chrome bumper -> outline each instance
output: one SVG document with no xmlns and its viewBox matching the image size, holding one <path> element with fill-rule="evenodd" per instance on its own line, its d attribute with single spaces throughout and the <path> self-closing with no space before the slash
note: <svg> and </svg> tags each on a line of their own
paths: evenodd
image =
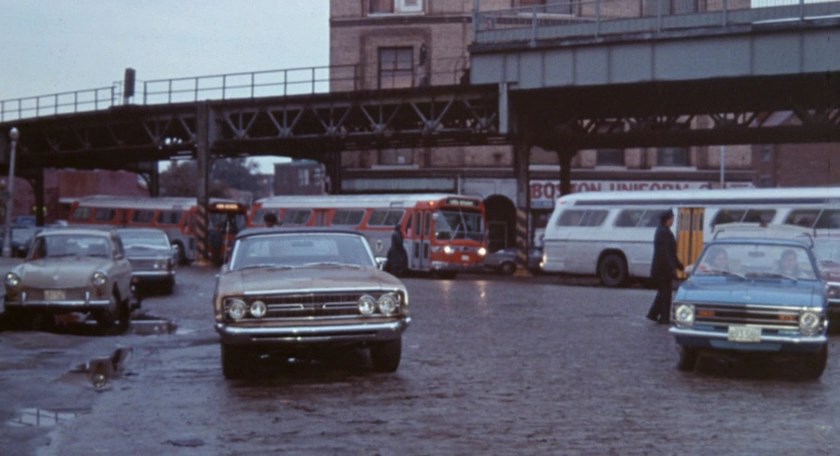
<svg viewBox="0 0 840 456">
<path fill-rule="evenodd" d="M 68 300 L 60 301 L 28 300 L 24 301 L 18 300 L 4 300 L 4 308 L 12 307 L 22 309 L 48 309 L 74 311 L 92 308 L 109 307 L 111 304 L 110 300 Z"/>
<path fill-rule="evenodd" d="M 827 335 L 809 336 L 790 336 L 768 335 L 762 334 L 760 343 L 765 342 L 789 344 L 826 344 L 828 340 Z M 695 330 L 685 328 L 671 327 L 669 330 L 670 333 L 678 337 L 686 337 L 721 340 L 729 340 L 726 333 Z M 744 346 L 749 346 L 753 342 L 743 342 Z"/>
<path fill-rule="evenodd" d="M 222 323 L 217 322 L 214 327 L 225 343 L 235 345 L 268 344 L 282 344 L 297 345 L 334 342 L 341 343 L 377 341 L 391 340 L 399 337 L 409 324 L 412 318 L 408 317 L 402 320 L 385 322 L 336 325 L 281 327 L 235 327 Z"/>
</svg>

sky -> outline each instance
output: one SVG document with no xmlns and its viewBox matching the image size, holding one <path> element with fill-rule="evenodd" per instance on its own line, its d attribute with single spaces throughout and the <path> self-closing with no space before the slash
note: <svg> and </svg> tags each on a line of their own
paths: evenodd
<svg viewBox="0 0 840 456">
<path fill-rule="evenodd" d="M 121 81 L 127 67 L 135 68 L 137 81 L 303 67 L 329 65 L 329 0 L 0 0 L 0 100 L 111 86 L 114 82 Z M 263 171 L 273 170 L 270 165 L 265 165 Z"/>
</svg>

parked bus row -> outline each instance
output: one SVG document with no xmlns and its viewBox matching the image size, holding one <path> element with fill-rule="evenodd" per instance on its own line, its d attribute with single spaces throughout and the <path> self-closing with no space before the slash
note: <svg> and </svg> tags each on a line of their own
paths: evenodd
<svg viewBox="0 0 840 456">
<path fill-rule="evenodd" d="M 262 226 L 265 214 L 272 212 L 283 226 L 328 226 L 359 231 L 367 236 L 376 256 L 385 257 L 390 247 L 391 236 L 396 226 L 400 227 L 408 259 L 406 267 L 410 270 L 432 272 L 450 278 L 460 271 L 473 271 L 481 269 L 487 246 L 484 205 L 480 198 L 451 194 L 398 194 L 385 195 L 275 196 L 258 200 L 249 211 L 245 205 L 231 200 L 210 199 L 208 237 L 213 258 L 220 258 L 238 231 L 248 226 Z M 97 195 L 75 199 L 71 204 L 68 223 L 160 228 L 167 232 L 178 249 L 181 261 L 189 261 L 197 258 L 196 226 L 198 211 L 196 199 L 175 197 L 144 198 Z"/>
<path fill-rule="evenodd" d="M 653 245 L 653 234 L 661 213 L 666 210 L 674 210 L 678 215 L 672 228 L 677 236 L 679 247 L 686 253 L 685 240 L 689 232 L 694 238 L 694 245 L 702 245 L 702 239 L 710 237 L 716 225 L 734 223 L 787 224 L 810 228 L 815 236 L 840 235 L 840 188 L 789 188 L 785 189 L 725 189 L 688 191 L 598 192 L 571 194 L 559 198 L 545 230 L 543 268 L 546 272 L 597 275 L 605 286 L 624 286 L 632 279 L 649 279 Z"/>
<path fill-rule="evenodd" d="M 391 244 L 391 236 L 396 226 L 400 227 L 407 256 L 407 269 L 413 271 L 433 272 L 443 277 L 453 277 L 460 271 L 480 271 L 487 249 L 485 206 L 480 198 L 460 194 L 423 194 L 290 196 L 274 196 L 256 201 L 251 210 L 250 225 L 260 226 L 266 213 L 274 214 L 282 226 L 328 226 L 354 230 L 365 234 L 377 257 L 386 257 Z"/>
<path fill-rule="evenodd" d="M 111 225 L 121 227 L 152 227 L 161 229 L 168 234 L 173 245 L 178 249 L 178 260 L 182 263 L 196 260 L 198 256 L 196 233 L 198 214 L 197 199 L 188 197 L 137 197 L 94 195 L 75 199 L 70 204 L 68 223 L 72 225 Z M 211 198 L 208 210 L 208 234 L 211 258 L 221 258 L 237 232 L 246 227 L 248 206 L 233 200 Z"/>
</svg>

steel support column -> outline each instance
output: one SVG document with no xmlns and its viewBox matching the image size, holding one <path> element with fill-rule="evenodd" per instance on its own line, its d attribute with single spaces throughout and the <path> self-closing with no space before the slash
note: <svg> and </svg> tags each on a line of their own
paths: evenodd
<svg viewBox="0 0 840 456">
<path fill-rule="evenodd" d="M 516 180 L 516 228 L 517 266 L 517 275 L 529 275 L 527 267 L 527 259 L 529 244 L 530 186 L 530 179 L 529 175 L 531 143 L 525 135 L 519 135 L 514 143 L 514 173 Z"/>
<path fill-rule="evenodd" d="M 198 211 L 198 218 L 195 224 L 195 233 L 197 245 L 197 252 L 196 261 L 200 264 L 205 265 L 210 263 L 209 234 L 208 217 L 209 193 L 209 183 L 211 135 L 212 112 L 209 102 L 197 104 L 196 125 L 197 186 L 196 191 Z"/>
<path fill-rule="evenodd" d="M 44 168 L 36 168 L 33 177 L 30 181 L 31 185 L 32 185 L 35 199 L 35 206 L 34 214 L 36 218 L 36 226 L 44 226 L 45 220 L 45 191 L 44 187 L 45 183 L 44 176 Z"/>
</svg>

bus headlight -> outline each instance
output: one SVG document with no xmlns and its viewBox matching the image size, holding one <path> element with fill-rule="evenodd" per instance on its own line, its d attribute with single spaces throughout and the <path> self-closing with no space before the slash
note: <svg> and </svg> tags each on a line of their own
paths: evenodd
<svg viewBox="0 0 840 456">
<path fill-rule="evenodd" d="M 377 300 L 369 295 L 364 295 L 358 299 L 358 309 L 362 315 L 369 315 L 373 314 L 376 308 L 377 304 Z"/>
<path fill-rule="evenodd" d="M 397 298 L 394 294 L 390 293 L 386 293 L 380 297 L 378 301 L 378 305 L 380 312 L 386 315 L 392 315 L 396 311 L 398 304 Z"/>
<path fill-rule="evenodd" d="M 227 301 L 227 313 L 233 320 L 238 321 L 244 318 L 248 309 L 246 304 L 243 300 L 234 298 Z"/>
<path fill-rule="evenodd" d="M 484 256 L 488 253 L 487 252 L 486 248 L 482 247 L 480 247 L 477 252 L 479 256 Z"/>
<path fill-rule="evenodd" d="M 449 255 L 450 254 L 454 253 L 454 249 L 449 245 L 445 245 L 443 249 L 444 253 Z"/>
<path fill-rule="evenodd" d="M 261 318 L 266 315 L 267 310 L 267 306 L 263 301 L 257 300 L 252 303 L 250 307 L 250 312 L 253 317 L 257 318 Z"/>
<path fill-rule="evenodd" d="M 802 334 L 806 336 L 813 336 L 819 333 L 821 320 L 819 315 L 815 312 L 811 311 L 803 311 L 799 317 L 799 327 Z"/>
<path fill-rule="evenodd" d="M 695 316 L 695 310 L 693 305 L 689 304 L 678 304 L 674 312 L 674 319 L 677 324 L 685 326 L 689 326 L 693 325 Z"/>
</svg>

